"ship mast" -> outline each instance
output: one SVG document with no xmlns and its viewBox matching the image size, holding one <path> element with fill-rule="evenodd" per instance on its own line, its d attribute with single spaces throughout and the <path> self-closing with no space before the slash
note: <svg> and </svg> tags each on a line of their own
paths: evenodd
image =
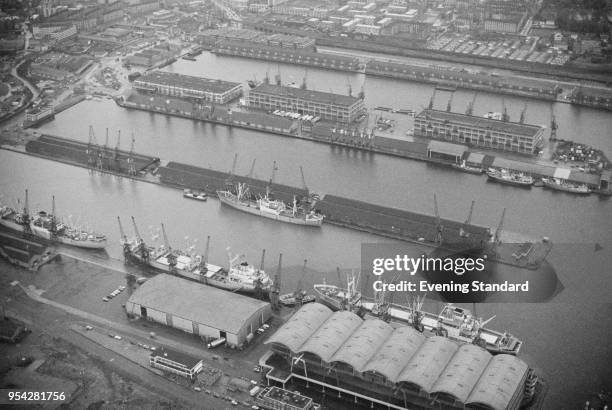
<svg viewBox="0 0 612 410">
<path fill-rule="evenodd" d="M 506 208 L 504 208 L 502 214 L 499 224 L 495 232 L 494 239 L 494 244 L 498 246 L 501 242 L 501 236 L 503 228 L 504 219 L 505 219 Z"/>
<path fill-rule="evenodd" d="M 161 227 L 164 240 L 164 243 L 168 253 L 167 256 L 169 273 L 172 274 L 176 274 L 177 257 L 172 250 L 166 233 L 164 224 L 162 223 L 161 222 Z"/>
<path fill-rule="evenodd" d="M 470 236 L 470 233 L 465 230 L 464 228 L 468 228 L 467 227 L 471 222 L 475 202 L 476 201 L 472 200 L 470 208 L 467 219 L 461 227 L 459 233 L 460 236 L 466 238 Z"/>
<path fill-rule="evenodd" d="M 149 252 L 144 241 L 139 232 L 135 221 L 135 218 L 132 216 L 131 218 L 132 220 L 134 231 L 136 235 L 137 243 L 137 250 L 141 257 L 143 263 L 144 263 L 148 262 L 149 256 Z"/>
<path fill-rule="evenodd" d="M 30 224 L 31 220 L 29 212 L 29 200 L 28 189 L 26 189 L 25 192 L 25 198 L 23 210 L 23 225 L 24 233 L 29 234 L 31 233 L 31 228 Z"/>
<path fill-rule="evenodd" d="M 434 207 L 436 222 L 435 243 L 437 243 L 441 245 L 443 240 L 443 228 L 439 214 L 436 194 L 434 194 Z"/>
<path fill-rule="evenodd" d="M 298 280 L 295 292 L 294 291 L 295 305 L 296 310 L 300 310 L 299 309 L 303 304 L 302 278 L 304 277 L 306 270 L 307 259 L 304 259 L 303 269 L 302 270 L 300 278 Z"/>
<path fill-rule="evenodd" d="M 52 208 L 50 220 L 50 225 L 49 230 L 51 238 L 52 239 L 54 239 L 57 235 L 57 223 L 55 213 L 56 212 L 55 207 L 55 197 L 53 194 L 52 199 Z"/>
<path fill-rule="evenodd" d="M 127 160 L 128 166 L 128 175 L 133 176 L 137 175 L 136 174 L 136 170 L 134 162 L 134 156 L 133 158 L 134 152 L 135 138 L 133 133 L 132 132 L 131 146 Z"/>
<path fill-rule="evenodd" d="M 279 260 L 277 269 L 272 286 L 270 295 L 270 299 L 272 306 L 274 310 L 278 310 L 280 308 L 279 301 L 279 297 L 281 286 L 281 281 L 282 259 L 282 252 L 279 255 Z"/>
</svg>

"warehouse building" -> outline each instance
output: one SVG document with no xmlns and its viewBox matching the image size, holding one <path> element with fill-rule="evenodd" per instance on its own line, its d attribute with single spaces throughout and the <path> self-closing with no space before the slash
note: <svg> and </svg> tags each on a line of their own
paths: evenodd
<svg viewBox="0 0 612 410">
<path fill-rule="evenodd" d="M 544 127 L 511 122 L 432 109 L 425 109 L 415 117 L 414 126 L 414 135 L 420 137 L 426 137 L 493 149 L 532 155 L 536 154 L 543 145 Z"/>
<path fill-rule="evenodd" d="M 272 368 L 266 375 L 270 383 L 285 385 L 289 381 L 314 387 L 350 400 L 375 407 L 394 409 L 418 408 L 427 409 L 518 409 L 534 397 L 536 379 L 526 363 L 514 356 L 503 354 L 494 356 L 481 347 L 471 344 L 460 345 L 442 336 L 427 337 L 411 327 L 387 323 L 378 319 L 362 319 L 354 313 L 346 311 L 333 312 L 317 302 L 303 307 L 264 343 L 271 345 L 271 351 L 266 358 L 266 366 Z"/>
<path fill-rule="evenodd" d="M 142 318 L 170 326 L 199 336 L 207 340 L 225 338 L 228 345 L 234 347 L 240 347 L 251 340 L 256 330 L 269 320 L 271 313 L 270 304 L 256 299 L 197 283 L 177 277 L 165 274 L 160 274 L 148 280 L 135 291 L 126 304 L 126 311 L 129 316 Z M 222 309 L 221 306 L 231 306 L 231 309 Z"/>
<path fill-rule="evenodd" d="M 250 107 L 262 109 L 269 111 L 278 110 L 288 111 L 317 116 L 327 120 L 343 123 L 351 123 L 365 111 L 363 99 L 354 97 L 330 93 L 264 83 L 263 83 L 250 91 L 248 98 L 248 103 Z"/>
<path fill-rule="evenodd" d="M 242 94 L 242 85 L 238 83 L 193 76 L 183 75 L 174 73 L 155 71 L 140 77 L 134 81 L 133 86 L 136 90 L 159 94 L 184 98 L 192 98 L 200 101 L 224 104 L 238 97 Z"/>
</svg>

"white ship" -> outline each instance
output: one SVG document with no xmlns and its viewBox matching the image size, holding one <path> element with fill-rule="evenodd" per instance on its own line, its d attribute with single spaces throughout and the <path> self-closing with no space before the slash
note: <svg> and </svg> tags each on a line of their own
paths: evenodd
<svg viewBox="0 0 612 410">
<path fill-rule="evenodd" d="M 221 202 L 236 209 L 256 215 L 284 222 L 301 225 L 314 226 L 318 227 L 322 225 L 324 216 L 309 209 L 299 205 L 294 195 L 292 206 L 287 206 L 283 201 L 271 199 L 268 193 L 264 196 L 256 200 L 250 199 L 250 191 L 248 187 L 245 183 L 237 183 L 235 186 L 235 193 L 230 190 L 216 191 Z"/>
</svg>

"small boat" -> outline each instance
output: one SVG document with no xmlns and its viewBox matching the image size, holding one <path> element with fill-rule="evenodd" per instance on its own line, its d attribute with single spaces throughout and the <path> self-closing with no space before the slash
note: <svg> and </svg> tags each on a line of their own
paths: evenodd
<svg viewBox="0 0 612 410">
<path fill-rule="evenodd" d="M 298 299 L 301 299 L 301 304 L 311 303 L 316 301 L 316 296 L 309 294 L 304 290 L 302 290 L 298 298 L 295 292 L 281 295 L 279 297 L 279 301 L 283 306 L 292 307 L 298 305 Z"/>
<path fill-rule="evenodd" d="M 451 166 L 456 169 L 461 170 L 459 171 L 475 174 L 481 174 L 485 171 L 480 167 L 476 167 L 467 165 L 465 160 L 463 160 L 461 164 L 452 164 Z"/>
<path fill-rule="evenodd" d="M 511 185 L 526 187 L 531 187 L 535 181 L 533 177 L 519 172 L 514 172 L 504 169 L 499 170 L 493 168 L 489 168 L 487 172 L 488 179 L 493 181 Z"/>
<path fill-rule="evenodd" d="M 183 196 L 187 198 L 189 198 L 201 201 L 206 201 L 208 196 L 205 192 L 188 189 L 183 190 Z"/>
<path fill-rule="evenodd" d="M 555 190 L 576 194 L 587 195 L 591 193 L 591 189 L 586 184 L 574 183 L 558 178 L 542 178 L 542 182 L 545 188 L 549 188 Z"/>
</svg>

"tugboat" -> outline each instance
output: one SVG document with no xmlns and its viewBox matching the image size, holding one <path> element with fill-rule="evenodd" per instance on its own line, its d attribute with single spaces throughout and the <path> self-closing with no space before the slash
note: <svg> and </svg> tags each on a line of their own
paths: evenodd
<svg viewBox="0 0 612 410">
<path fill-rule="evenodd" d="M 451 166 L 456 169 L 460 170 L 460 171 L 479 175 L 483 173 L 485 171 L 480 167 L 476 167 L 467 165 L 465 160 L 463 160 L 461 164 L 452 164 Z"/>
<path fill-rule="evenodd" d="M 559 191 L 577 194 L 582 195 L 587 195 L 591 193 L 591 189 L 585 184 L 574 183 L 558 178 L 542 178 L 542 182 L 544 187 Z"/>
<path fill-rule="evenodd" d="M 504 169 L 498 170 L 493 168 L 489 168 L 487 172 L 488 179 L 493 181 L 511 185 L 524 187 L 529 188 L 533 185 L 535 181 L 533 177 L 519 172 L 512 172 L 508 170 Z"/>
<path fill-rule="evenodd" d="M 201 191 L 194 190 L 188 189 L 184 189 L 183 194 L 184 197 L 201 201 L 206 201 L 208 197 L 208 196 L 205 192 Z"/>
</svg>

